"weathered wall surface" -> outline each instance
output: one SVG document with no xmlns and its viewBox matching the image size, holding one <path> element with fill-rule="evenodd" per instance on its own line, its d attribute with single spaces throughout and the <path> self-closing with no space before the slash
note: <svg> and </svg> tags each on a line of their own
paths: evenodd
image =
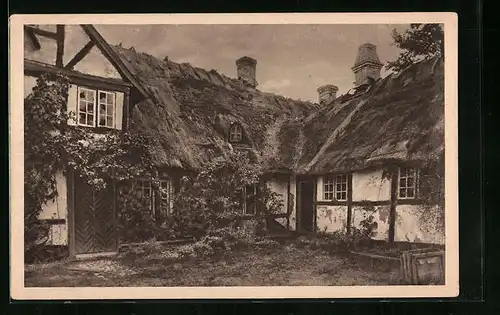
<svg viewBox="0 0 500 315">
<path fill-rule="evenodd" d="M 122 79 L 120 75 L 115 68 L 101 52 L 98 47 L 94 46 L 90 51 L 74 68 L 75 71 L 97 76 L 109 78 Z M 40 50 L 34 50 L 33 46 L 29 38 L 25 34 L 24 43 L 24 58 L 48 64 L 55 65 L 56 60 L 57 46 L 56 40 L 42 36 L 36 35 L 41 46 Z M 81 27 L 80 25 L 65 25 L 65 40 L 63 58 L 63 64 L 65 65 L 91 40 Z M 55 32 L 55 25 L 39 26 L 41 28 Z"/>
<path fill-rule="evenodd" d="M 282 203 L 282 207 L 280 213 L 284 213 L 283 214 L 287 213 L 288 195 L 288 180 L 284 180 L 274 179 L 268 183 L 268 186 L 271 191 L 278 194 L 279 195 L 278 197 Z M 279 223 L 285 227 L 287 227 L 287 222 L 288 222 L 287 218 L 276 218 L 275 220 Z"/>
<path fill-rule="evenodd" d="M 32 93 L 33 86 L 34 87 L 35 87 L 37 82 L 35 77 L 25 75 L 24 78 L 24 97 L 26 98 L 28 95 Z"/>
<path fill-rule="evenodd" d="M 97 46 L 94 46 L 90 51 L 74 68 L 75 71 L 102 77 L 109 78 L 121 79 L 120 75 L 109 61 L 101 52 Z M 90 40 L 90 39 L 83 29 L 78 25 L 65 25 L 65 33 L 64 64 L 67 64 Z"/>
<path fill-rule="evenodd" d="M 397 205 L 396 210 L 395 241 L 422 243 L 444 244 L 444 226 L 443 222 L 444 218 L 444 210 L 437 206 L 431 206 L 433 207 L 418 205 Z"/>
<path fill-rule="evenodd" d="M 323 176 L 318 176 L 316 182 L 316 200 L 319 201 L 323 201 L 324 199 L 324 197 Z"/>
<path fill-rule="evenodd" d="M 39 50 L 35 50 L 32 45 L 31 41 L 26 35 L 24 38 L 24 58 L 27 59 L 44 63 L 52 65 L 55 65 L 56 57 L 57 47 L 56 40 L 42 36 L 37 36 L 39 42 L 41 47 Z"/>
<path fill-rule="evenodd" d="M 90 52 L 75 66 L 74 70 L 80 72 L 92 75 L 101 77 L 118 79 L 122 79 L 121 75 L 120 75 L 116 69 L 109 61 L 100 51 L 99 48 L 94 46 Z"/>
<path fill-rule="evenodd" d="M 289 210 L 291 211 L 289 219 L 289 224 L 290 224 L 289 228 L 294 231 L 295 230 L 296 230 L 297 219 L 296 214 L 296 206 L 297 200 L 295 192 L 296 192 L 296 180 L 295 176 L 292 176 L 290 182 L 290 191 L 292 195 L 291 196 L 290 201 L 289 199 L 291 209 Z"/>
<path fill-rule="evenodd" d="M 282 207 L 280 212 L 282 213 L 286 213 L 287 211 L 288 195 L 288 181 L 287 181 L 275 179 L 268 183 L 268 186 L 271 191 L 279 195 L 279 197 L 278 197 L 282 203 L 283 207 Z"/>
<path fill-rule="evenodd" d="M 49 201 L 42 207 L 42 211 L 39 216 L 40 219 L 64 219 L 65 223 L 51 226 L 49 244 L 56 245 L 67 245 L 68 236 L 67 231 L 67 218 L 68 214 L 67 209 L 67 190 L 66 179 L 62 172 L 58 172 L 56 175 L 56 183 L 57 187 L 58 195 L 53 201 Z"/>
<path fill-rule="evenodd" d="M 332 206 L 321 205 L 317 207 L 317 219 L 316 224 L 319 232 L 327 232 L 327 233 L 339 231 L 345 231 L 347 220 L 347 206 Z"/>
<path fill-rule="evenodd" d="M 352 195 L 353 201 L 363 201 L 361 200 L 377 201 L 390 200 L 390 179 L 384 178 L 382 169 L 378 169 L 374 170 L 370 170 L 359 172 L 354 172 L 352 178 Z"/>
<path fill-rule="evenodd" d="M 367 219 L 371 216 L 373 216 L 373 221 L 371 222 L 376 222 L 376 227 L 373 231 L 377 232 L 373 239 L 378 240 L 388 240 L 389 223 L 390 209 L 390 205 L 385 205 L 381 206 L 368 207 L 360 206 L 354 206 L 352 210 L 352 226 L 357 228 L 361 228 L 361 222 Z"/>
</svg>

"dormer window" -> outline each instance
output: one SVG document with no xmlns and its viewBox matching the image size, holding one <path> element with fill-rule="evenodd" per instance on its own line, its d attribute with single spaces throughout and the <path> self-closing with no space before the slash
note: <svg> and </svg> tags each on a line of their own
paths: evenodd
<svg viewBox="0 0 500 315">
<path fill-rule="evenodd" d="M 93 127 L 97 126 L 98 127 L 115 128 L 115 115 L 114 117 L 116 103 L 115 99 L 116 99 L 115 93 L 106 91 L 88 89 L 86 88 L 79 88 L 78 99 L 79 108 L 78 115 L 78 124 L 82 126 Z M 96 93 L 98 96 L 96 99 Z"/>
<path fill-rule="evenodd" d="M 231 126 L 229 134 L 229 141 L 232 143 L 240 143 L 243 139 L 243 131 L 242 126 L 236 123 Z"/>
<path fill-rule="evenodd" d="M 99 91 L 99 100 L 98 115 L 99 119 L 98 124 L 99 127 L 103 127 L 114 128 L 114 123 L 115 101 L 115 93 L 108 92 L 104 91 Z"/>
<path fill-rule="evenodd" d="M 68 121 L 69 124 L 87 127 L 114 129 L 122 130 L 123 110 L 123 92 L 95 89 L 89 87 L 77 86 L 71 85 L 68 98 L 68 111 L 76 114 L 74 122 Z"/>
<path fill-rule="evenodd" d="M 85 126 L 93 127 L 95 124 L 95 97 L 96 91 L 84 88 L 79 88 L 78 99 L 78 125 Z"/>
</svg>

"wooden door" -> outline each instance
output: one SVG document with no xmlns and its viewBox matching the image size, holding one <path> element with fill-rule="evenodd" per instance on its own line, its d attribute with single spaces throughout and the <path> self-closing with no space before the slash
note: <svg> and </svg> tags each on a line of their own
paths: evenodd
<svg viewBox="0 0 500 315">
<path fill-rule="evenodd" d="M 304 232 L 315 232 L 315 213 L 314 209 L 315 193 L 315 182 L 311 180 L 300 180 L 297 185 L 299 202 L 298 206 L 299 208 L 298 215 L 299 213 L 298 222 L 298 230 Z"/>
<path fill-rule="evenodd" d="M 115 207 L 115 190 L 113 184 L 109 184 L 106 189 L 98 190 L 92 186 L 75 176 L 74 189 L 74 234 L 75 254 L 103 253 L 104 252 L 116 252 L 118 243 L 117 239 Z"/>
</svg>

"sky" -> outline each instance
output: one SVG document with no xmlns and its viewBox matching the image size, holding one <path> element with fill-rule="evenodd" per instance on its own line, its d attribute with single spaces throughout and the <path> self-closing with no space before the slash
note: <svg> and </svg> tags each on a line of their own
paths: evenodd
<svg viewBox="0 0 500 315">
<path fill-rule="evenodd" d="M 241 24 L 233 25 L 96 25 L 97 29 L 110 44 L 121 44 L 126 48 L 134 47 L 136 51 L 146 53 L 162 59 L 166 56 L 171 60 L 177 62 L 187 62 L 194 66 L 209 70 L 214 69 L 227 76 L 236 78 L 235 60 L 243 56 L 248 56 L 257 60 L 257 74 L 258 89 L 292 98 L 317 102 L 318 98 L 317 87 L 328 84 L 338 85 L 339 89 L 338 95 L 345 93 L 353 86 L 354 75 L 351 69 L 354 63 L 358 49 L 361 44 L 369 42 L 376 45 L 379 58 L 384 63 L 398 57 L 400 49 L 392 45 L 391 31 L 395 28 L 400 32 L 406 30 L 410 25 L 391 25 L 387 24 L 353 25 L 332 24 L 312 25 L 285 24 L 267 25 L 258 24 L 254 25 Z M 383 68 L 382 77 L 388 74 Z"/>
</svg>

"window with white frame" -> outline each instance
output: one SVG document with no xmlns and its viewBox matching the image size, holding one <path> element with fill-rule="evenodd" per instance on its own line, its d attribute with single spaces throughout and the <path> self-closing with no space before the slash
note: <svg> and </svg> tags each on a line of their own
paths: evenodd
<svg viewBox="0 0 500 315">
<path fill-rule="evenodd" d="M 236 123 L 231 126 L 230 131 L 229 138 L 230 142 L 237 143 L 242 141 L 243 137 L 243 132 L 242 127 L 238 124 Z"/>
<path fill-rule="evenodd" d="M 398 195 L 400 199 L 415 199 L 418 193 L 417 188 L 417 182 L 418 170 L 414 168 L 399 168 Z"/>
<path fill-rule="evenodd" d="M 78 125 L 90 127 L 98 127 L 115 128 L 116 94 L 112 92 L 92 89 L 82 87 L 78 87 Z"/>
<path fill-rule="evenodd" d="M 114 128 L 115 123 L 114 120 L 114 115 L 116 103 L 115 100 L 115 93 L 104 91 L 98 91 L 99 95 L 98 102 L 99 100 L 98 113 L 98 126 L 103 127 Z"/>
<path fill-rule="evenodd" d="M 134 181 L 134 187 L 137 194 L 139 198 L 140 198 L 145 202 L 147 207 L 152 210 L 153 210 L 153 194 L 152 183 L 150 180 L 142 179 L 138 179 Z"/>
<path fill-rule="evenodd" d="M 328 175 L 323 178 L 323 196 L 324 200 L 330 200 L 347 201 L 347 175 L 342 175 Z"/>
<path fill-rule="evenodd" d="M 156 190 L 153 186 L 152 181 L 148 179 L 135 179 L 134 182 L 134 187 L 139 197 L 143 199 L 146 203 L 146 205 L 154 215 L 158 212 L 162 214 L 170 214 L 172 211 L 172 199 L 174 191 L 172 183 L 170 179 L 163 179 L 159 181 L 159 186 Z"/>
<path fill-rule="evenodd" d="M 96 91 L 91 89 L 83 88 L 79 88 L 78 95 L 78 124 L 84 126 L 89 126 L 93 127 L 95 124 L 95 107 Z"/>
</svg>

